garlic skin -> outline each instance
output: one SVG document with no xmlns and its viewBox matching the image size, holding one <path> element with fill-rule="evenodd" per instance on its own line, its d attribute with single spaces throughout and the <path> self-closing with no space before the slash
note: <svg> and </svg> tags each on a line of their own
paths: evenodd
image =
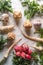
<svg viewBox="0 0 43 65">
<path fill-rule="evenodd" d="M 39 30 L 41 27 L 41 22 L 39 21 L 37 21 L 33 23 L 34 25 L 35 30 Z"/>
<path fill-rule="evenodd" d="M 7 24 L 9 21 L 9 15 L 5 13 L 2 15 L 2 19 L 3 25 L 7 25 Z"/>
<path fill-rule="evenodd" d="M 32 23 L 28 20 L 26 20 L 23 25 L 26 30 L 30 30 L 32 27 Z"/>
<path fill-rule="evenodd" d="M 13 14 L 14 19 L 18 22 L 18 20 L 19 22 L 22 17 L 22 13 L 18 11 L 14 11 Z"/>
</svg>

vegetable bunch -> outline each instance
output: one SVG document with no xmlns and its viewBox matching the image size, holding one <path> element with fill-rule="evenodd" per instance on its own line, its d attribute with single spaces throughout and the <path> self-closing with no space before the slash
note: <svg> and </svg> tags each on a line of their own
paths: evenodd
<svg viewBox="0 0 43 65">
<path fill-rule="evenodd" d="M 14 48 L 16 52 L 16 55 L 21 57 L 25 59 L 25 58 L 30 60 L 31 59 L 31 55 L 32 51 L 30 50 L 29 50 L 28 46 L 23 46 L 25 45 L 21 46 L 15 46 Z"/>
<path fill-rule="evenodd" d="M 29 65 L 34 64 L 32 65 L 38 65 L 38 63 L 41 65 L 43 65 L 43 51 L 40 52 L 42 53 L 34 51 L 33 53 L 32 49 L 31 51 L 28 46 L 22 45 L 20 46 L 16 46 L 14 47 L 15 53 L 13 57 L 13 61 L 12 59 L 13 63 L 13 65 Z M 33 62 L 34 62 L 35 63 L 33 63 Z"/>
<path fill-rule="evenodd" d="M 22 45 L 20 46 L 16 46 L 14 47 L 15 53 L 13 57 L 13 65 L 31 65 L 31 62 L 32 64 L 34 60 L 34 64 L 33 65 L 37 64 L 39 60 L 38 57 L 38 53 L 36 52 L 32 52 L 32 50 L 30 50 L 28 46 Z"/>
<path fill-rule="evenodd" d="M 24 14 L 27 18 L 28 19 L 32 18 L 35 14 L 42 15 L 43 11 L 43 5 L 40 6 L 37 1 L 33 0 L 33 1 L 28 0 L 24 0 L 22 3 L 23 6 L 27 8 L 24 10 Z"/>
<path fill-rule="evenodd" d="M 5 11 L 13 12 L 12 9 L 11 4 L 11 0 L 0 0 L 0 12 L 7 12 Z"/>
<path fill-rule="evenodd" d="M 31 64 L 31 59 L 32 59 L 31 55 L 32 51 L 30 50 L 29 49 L 27 46 L 22 45 L 20 46 L 16 46 L 14 47 L 15 53 L 14 57 L 13 58 L 13 64 L 18 65 L 27 65 Z"/>
</svg>

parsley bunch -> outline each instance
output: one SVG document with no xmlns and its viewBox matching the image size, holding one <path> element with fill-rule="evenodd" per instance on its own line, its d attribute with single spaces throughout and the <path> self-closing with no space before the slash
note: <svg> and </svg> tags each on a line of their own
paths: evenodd
<svg viewBox="0 0 43 65">
<path fill-rule="evenodd" d="M 43 28 L 41 28 L 37 31 L 35 32 L 38 33 L 41 39 L 42 37 L 43 39 Z M 39 42 L 38 41 L 37 46 L 43 46 L 43 42 Z"/>
<path fill-rule="evenodd" d="M 43 65 L 43 51 L 39 54 L 40 58 L 40 65 Z"/>
<path fill-rule="evenodd" d="M 34 52 L 33 51 L 32 56 L 34 59 L 34 64 L 38 65 L 38 63 L 41 65 L 43 65 L 43 51 L 39 52 Z"/>
<path fill-rule="evenodd" d="M 27 8 L 24 10 L 24 14 L 27 18 L 28 19 L 32 18 L 35 14 L 41 15 L 43 12 L 43 5 L 40 6 L 37 1 L 33 0 L 33 1 L 28 0 L 24 0 L 22 3 L 23 6 Z"/>
<path fill-rule="evenodd" d="M 0 12 L 4 12 L 7 11 L 12 12 L 11 1 L 12 0 L 0 0 Z"/>
<path fill-rule="evenodd" d="M 40 38 L 43 38 L 43 29 L 42 28 L 38 30 L 38 31 Z M 39 42 L 38 41 L 37 46 L 43 46 L 43 42 Z"/>
</svg>

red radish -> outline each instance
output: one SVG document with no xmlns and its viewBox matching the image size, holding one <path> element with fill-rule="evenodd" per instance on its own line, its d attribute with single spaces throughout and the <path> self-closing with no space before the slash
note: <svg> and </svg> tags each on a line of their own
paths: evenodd
<svg viewBox="0 0 43 65">
<path fill-rule="evenodd" d="M 22 54 L 20 52 L 16 52 L 16 56 L 20 56 Z"/>
<path fill-rule="evenodd" d="M 18 51 L 18 46 L 15 46 L 14 49 L 16 51 Z"/>
<path fill-rule="evenodd" d="M 32 50 L 29 50 L 29 54 L 33 53 L 32 52 Z"/>
<path fill-rule="evenodd" d="M 23 51 L 21 54 L 22 59 L 23 58 L 25 58 L 25 54 L 26 55 Z"/>
<path fill-rule="evenodd" d="M 24 46 L 23 49 L 24 52 L 27 53 L 28 53 L 29 48 Z"/>
<path fill-rule="evenodd" d="M 22 45 L 23 47 L 24 52 L 28 52 L 29 48 L 27 45 L 28 44 L 23 43 L 25 44 Z"/>
<path fill-rule="evenodd" d="M 33 50 L 28 50 L 28 55 L 31 55 L 32 51 Z"/>
<path fill-rule="evenodd" d="M 22 47 L 22 45 L 19 47 L 20 51 L 26 52 L 27 53 L 29 49 L 30 48 L 26 45 L 23 45 Z"/>
<path fill-rule="evenodd" d="M 16 52 L 18 51 L 22 52 L 23 50 L 22 46 L 15 46 L 14 49 Z"/>
<path fill-rule="evenodd" d="M 26 53 L 26 58 L 30 60 L 31 58 L 31 56 L 27 54 Z"/>
<path fill-rule="evenodd" d="M 25 43 L 23 43 L 22 45 L 23 47 L 27 47 L 29 46 Z"/>
<path fill-rule="evenodd" d="M 25 58 L 30 60 L 31 59 L 31 55 L 32 51 L 28 49 L 30 48 L 26 45 L 28 44 L 24 44 L 20 46 L 15 46 L 14 49 L 16 52 L 16 56 L 19 56 L 25 59 Z"/>
</svg>

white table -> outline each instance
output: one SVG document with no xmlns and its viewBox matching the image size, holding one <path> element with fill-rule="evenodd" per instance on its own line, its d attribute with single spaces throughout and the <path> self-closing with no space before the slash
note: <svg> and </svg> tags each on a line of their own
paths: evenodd
<svg viewBox="0 0 43 65">
<path fill-rule="evenodd" d="M 22 41 L 19 43 L 21 45 L 22 43 L 24 43 L 24 42 L 27 43 L 30 47 L 31 45 L 35 45 L 36 42 L 34 42 L 25 38 L 24 38 L 24 36 L 21 34 L 21 32 L 17 26 L 15 21 L 14 21 L 12 14 L 9 15 L 10 17 L 9 25 L 13 24 L 16 25 L 15 30 L 13 32 L 16 34 L 16 39 L 18 39 L 18 38 L 22 38 Z M 23 30 L 23 24 L 26 19 L 24 15 L 24 8 L 22 7 L 21 2 L 19 0 L 11 0 L 12 3 L 12 8 L 13 8 L 13 10 L 21 11 L 22 12 L 22 20 L 20 21 L 20 23 L 19 23 L 19 27 L 21 27 L 22 30 Z M 12 65 L 12 55 L 11 54 L 12 54 L 12 51 L 11 54 L 9 55 L 9 58 L 7 59 L 7 62 L 4 65 Z M 43 27 L 43 17 L 40 18 L 40 17 L 35 17 L 31 21 L 32 22 L 32 25 L 34 21 L 40 20 L 42 24 Z M 4 56 L 5 52 L 7 49 L 2 50 L 2 52 L 0 52 L 0 57 L 2 60 L 3 56 Z M 33 26 L 31 31 L 33 31 L 31 32 L 31 36 L 34 36 L 37 37 L 38 35 L 33 34 L 34 33 L 34 27 Z M 42 4 L 43 2 L 42 2 L 43 0 L 42 1 L 40 1 L 40 4 Z M 11 15 L 11 16 L 10 15 Z"/>
</svg>

